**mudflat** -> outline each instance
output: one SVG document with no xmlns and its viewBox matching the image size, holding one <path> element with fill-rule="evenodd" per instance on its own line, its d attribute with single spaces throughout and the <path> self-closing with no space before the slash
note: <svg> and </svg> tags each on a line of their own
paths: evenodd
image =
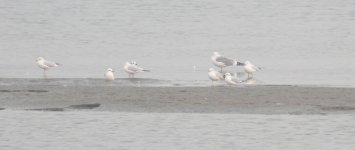
<svg viewBox="0 0 355 150">
<path fill-rule="evenodd" d="M 103 111 L 142 112 L 185 113 L 233 113 L 256 114 L 318 114 L 341 113 L 355 113 L 355 88 L 323 87 L 285 86 L 274 86 L 258 85 L 238 87 L 229 87 L 225 86 L 217 87 L 145 87 L 123 86 L 89 86 L 80 84 L 73 86 L 29 84 L 9 84 L 0 87 L 0 110 L 9 109 L 33 110 L 46 111 L 63 111 L 80 110 Z"/>
</svg>

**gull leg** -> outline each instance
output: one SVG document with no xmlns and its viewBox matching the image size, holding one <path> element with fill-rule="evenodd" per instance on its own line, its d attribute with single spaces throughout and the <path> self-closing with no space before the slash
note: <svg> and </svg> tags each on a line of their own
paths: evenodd
<svg viewBox="0 0 355 150">
<path fill-rule="evenodd" d="M 47 78 L 47 71 L 48 70 L 44 69 L 43 74 L 44 78 Z"/>
</svg>

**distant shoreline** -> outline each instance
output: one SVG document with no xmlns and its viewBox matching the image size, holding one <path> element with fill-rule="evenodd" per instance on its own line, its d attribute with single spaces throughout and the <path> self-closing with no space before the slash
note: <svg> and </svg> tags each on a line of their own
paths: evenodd
<svg viewBox="0 0 355 150">
<path fill-rule="evenodd" d="M 82 82 L 67 86 L 50 82 L 46 84 L 35 81 L 31 82 L 27 81 L 11 84 L 5 82 L 1 82 L 0 93 L 0 108 L 5 109 L 33 110 L 46 111 L 68 111 L 80 109 L 80 110 L 103 111 L 136 112 L 189 113 L 230 113 L 253 114 L 325 114 L 348 113 L 355 113 L 355 88 L 295 86 L 261 85 L 234 87 L 221 86 L 217 87 L 195 87 L 191 86 L 183 87 L 156 87 L 116 86 L 102 84 L 96 85 L 86 84 Z"/>
</svg>

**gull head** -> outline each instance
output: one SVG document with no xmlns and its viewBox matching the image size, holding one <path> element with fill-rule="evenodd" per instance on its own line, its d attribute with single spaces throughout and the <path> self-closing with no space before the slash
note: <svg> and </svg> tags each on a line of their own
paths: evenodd
<svg viewBox="0 0 355 150">
<path fill-rule="evenodd" d="M 108 72 L 114 72 L 112 68 L 108 68 L 107 71 Z"/>
<path fill-rule="evenodd" d="M 42 57 L 38 57 L 36 60 L 37 62 L 45 59 Z"/>
<path fill-rule="evenodd" d="M 213 55 L 215 56 L 219 56 L 221 55 L 217 52 L 213 52 Z"/>
<path fill-rule="evenodd" d="M 227 77 L 231 77 L 231 74 L 227 72 L 227 73 L 224 74 L 223 77 L 225 80 Z"/>
<path fill-rule="evenodd" d="M 226 77 L 230 77 L 231 75 L 229 72 L 225 73 L 224 77 L 225 76 Z"/>
<path fill-rule="evenodd" d="M 250 61 L 245 61 L 246 66 L 247 64 L 251 64 Z"/>
<path fill-rule="evenodd" d="M 136 61 L 131 61 L 130 64 L 134 65 L 138 65 Z"/>
</svg>

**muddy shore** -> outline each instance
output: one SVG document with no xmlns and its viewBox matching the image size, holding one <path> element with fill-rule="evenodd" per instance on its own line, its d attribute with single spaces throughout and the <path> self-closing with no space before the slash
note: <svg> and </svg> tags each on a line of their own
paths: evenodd
<svg viewBox="0 0 355 150">
<path fill-rule="evenodd" d="M 0 88 L 0 110 L 9 109 L 39 110 L 42 111 L 64 111 L 79 110 L 102 111 L 140 112 L 195 113 L 233 113 L 256 114 L 319 114 L 342 113 L 355 113 L 355 88 L 323 87 L 281 86 L 272 86 L 260 85 L 237 87 L 147 87 L 119 86 L 97 86 L 77 85 L 67 86 L 48 84 L 28 84 L 16 84 L 2 85 Z"/>
</svg>

